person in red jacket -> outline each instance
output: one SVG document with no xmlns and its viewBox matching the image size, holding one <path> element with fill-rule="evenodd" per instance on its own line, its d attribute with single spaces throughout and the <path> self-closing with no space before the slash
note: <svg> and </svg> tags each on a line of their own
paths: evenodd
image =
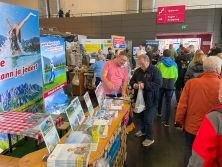
<svg viewBox="0 0 222 167">
<path fill-rule="evenodd" d="M 193 144 L 192 150 L 192 155 L 189 161 L 188 167 L 218 167 L 222 166 L 222 105 L 221 105 L 216 109 L 210 113 L 205 116 L 201 125 L 198 133 Z M 216 111 L 219 109 L 221 111 Z"/>
<path fill-rule="evenodd" d="M 206 167 L 218 167 L 222 166 L 222 104 L 220 104 L 214 108 L 210 113 L 205 116 L 193 144 L 192 151 L 192 155 L 189 161 L 188 167 L 195 167 L 199 166 Z M 220 103 L 222 103 L 222 79 L 220 80 L 219 99 Z"/>
<path fill-rule="evenodd" d="M 204 72 L 197 77 L 189 80 L 186 84 L 184 88 L 177 108 L 175 121 L 177 126 L 182 127 L 181 129 L 184 129 L 184 136 L 185 140 L 184 145 L 184 167 L 187 167 L 190 158 L 192 154 L 192 146 L 197 133 L 205 115 L 215 106 L 219 103 L 218 97 L 219 85 L 220 81 L 221 63 L 221 59 L 215 56 L 210 56 L 212 57 L 206 58 L 203 62 L 203 66 Z"/>
</svg>

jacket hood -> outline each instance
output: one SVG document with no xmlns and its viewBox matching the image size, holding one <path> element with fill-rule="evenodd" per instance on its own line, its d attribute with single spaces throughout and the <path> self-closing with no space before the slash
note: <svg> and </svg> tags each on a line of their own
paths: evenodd
<svg viewBox="0 0 222 167">
<path fill-rule="evenodd" d="M 173 59 L 169 57 L 163 57 L 165 58 L 160 59 L 157 64 L 162 63 L 166 66 L 169 67 L 175 66 L 178 70 L 177 63 L 176 65 L 175 61 L 171 60 Z"/>
<path fill-rule="evenodd" d="M 199 63 L 197 63 L 192 67 L 190 68 L 195 72 L 203 72 L 203 64 Z"/>
</svg>

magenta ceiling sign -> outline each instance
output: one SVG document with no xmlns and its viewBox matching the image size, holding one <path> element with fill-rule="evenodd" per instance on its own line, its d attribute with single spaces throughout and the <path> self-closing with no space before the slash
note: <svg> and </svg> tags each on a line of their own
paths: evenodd
<svg viewBox="0 0 222 167">
<path fill-rule="evenodd" d="M 184 22 L 185 18 L 185 5 L 181 5 L 179 6 L 170 6 L 158 7 L 157 16 L 157 24 L 171 23 Z"/>
</svg>

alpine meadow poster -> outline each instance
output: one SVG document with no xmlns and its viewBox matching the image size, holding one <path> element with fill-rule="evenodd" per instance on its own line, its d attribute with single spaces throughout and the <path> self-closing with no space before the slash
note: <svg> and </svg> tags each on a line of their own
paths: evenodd
<svg viewBox="0 0 222 167">
<path fill-rule="evenodd" d="M 38 11 L 33 10 L 0 2 L 0 19 L 1 23 L 0 34 L 0 112 L 6 111 L 23 112 L 43 112 L 43 99 L 42 76 L 41 58 L 40 51 L 40 43 L 39 22 Z M 8 139 L 4 133 L 0 133 L 0 151 L 6 149 L 8 146 Z"/>
<path fill-rule="evenodd" d="M 50 113 L 59 114 L 64 111 L 67 106 L 68 100 L 68 98 L 64 93 L 62 88 L 67 84 L 66 81 L 66 63 L 65 50 L 65 46 L 64 39 L 60 38 L 54 38 L 42 37 L 40 38 L 41 50 L 42 59 L 43 81 L 43 87 L 44 97 L 45 111 L 46 113 Z"/>
</svg>

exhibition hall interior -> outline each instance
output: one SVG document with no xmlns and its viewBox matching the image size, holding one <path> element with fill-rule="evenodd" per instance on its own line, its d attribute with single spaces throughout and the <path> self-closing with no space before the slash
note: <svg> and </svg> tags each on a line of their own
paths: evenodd
<svg viewBox="0 0 222 167">
<path fill-rule="evenodd" d="M 85 1 L 69 0 L 1 0 L 0 5 L 0 18 L 1 22 L 0 35 L 0 167 L 203 167 L 217 167 L 222 166 L 222 44 L 222 0 L 186 0 L 89 0 Z"/>
</svg>

